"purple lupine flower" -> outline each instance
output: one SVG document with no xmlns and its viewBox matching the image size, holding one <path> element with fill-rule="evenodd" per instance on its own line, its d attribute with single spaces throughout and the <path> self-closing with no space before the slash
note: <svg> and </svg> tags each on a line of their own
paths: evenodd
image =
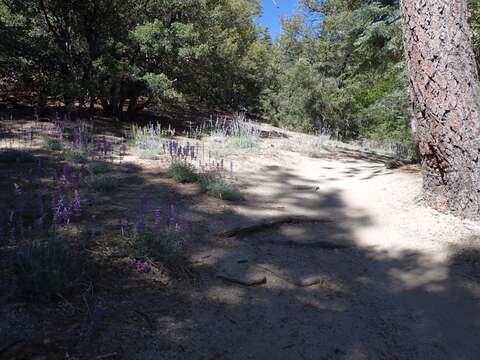
<svg viewBox="0 0 480 360">
<path fill-rule="evenodd" d="M 71 185 L 71 170 L 67 164 L 65 164 L 63 168 L 61 178 L 61 182 L 64 186 L 68 186 Z"/>
<path fill-rule="evenodd" d="M 19 232 L 20 238 L 23 239 L 25 238 L 25 229 L 23 219 L 22 217 L 18 217 L 17 222 L 17 224 Z"/>
<path fill-rule="evenodd" d="M 76 190 L 74 191 L 74 195 L 70 208 L 71 213 L 75 219 L 81 217 L 82 213 L 81 200 L 78 190 Z"/>
<path fill-rule="evenodd" d="M 124 214 L 120 214 L 118 218 L 118 220 L 121 232 L 122 237 L 126 236 L 125 235 L 125 230 L 124 226 L 126 225 L 124 222 L 125 219 Z"/>
<path fill-rule="evenodd" d="M 14 184 L 15 190 L 14 189 L 15 197 L 15 212 L 19 213 L 23 212 L 25 205 L 25 201 L 23 192 L 18 184 Z"/>
<path fill-rule="evenodd" d="M 140 198 L 140 205 L 138 211 L 139 215 L 143 216 L 145 214 L 148 201 L 147 194 L 142 194 L 142 195 Z"/>
<path fill-rule="evenodd" d="M 106 317 L 106 309 L 98 305 L 96 305 L 93 314 L 93 321 L 97 323 L 104 321 Z"/>
<path fill-rule="evenodd" d="M 58 225 L 66 223 L 69 224 L 70 220 L 72 214 L 70 208 L 65 205 L 64 198 L 64 194 L 62 193 L 58 193 L 56 197 L 55 196 L 54 201 L 52 204 L 53 215 L 54 221 Z"/>
<path fill-rule="evenodd" d="M 147 273 L 151 271 L 151 267 L 150 266 L 146 261 L 142 261 L 137 259 L 133 259 L 131 262 L 132 266 L 137 270 L 141 272 Z"/>
<path fill-rule="evenodd" d="M 137 226 L 137 232 L 140 234 L 145 234 L 146 230 L 146 226 L 144 217 L 142 215 L 138 221 Z"/>
<path fill-rule="evenodd" d="M 43 165 L 40 159 L 39 158 L 36 169 L 36 173 L 37 177 L 39 177 L 43 176 L 45 172 L 43 168 Z"/>
<path fill-rule="evenodd" d="M 169 225 L 172 226 L 176 224 L 177 218 L 176 210 L 174 205 L 171 205 L 170 208 L 170 212 Z"/>
<path fill-rule="evenodd" d="M 154 213 L 154 217 L 155 233 L 157 240 L 160 238 L 161 234 L 161 213 L 160 209 L 156 209 Z"/>
<path fill-rule="evenodd" d="M 39 231 L 41 231 L 44 227 L 45 221 L 44 216 L 42 216 L 40 217 L 34 221 L 34 230 Z"/>
</svg>

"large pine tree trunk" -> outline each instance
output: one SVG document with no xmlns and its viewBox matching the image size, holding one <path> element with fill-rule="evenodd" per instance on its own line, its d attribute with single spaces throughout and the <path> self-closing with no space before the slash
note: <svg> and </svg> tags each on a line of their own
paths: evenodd
<svg viewBox="0 0 480 360">
<path fill-rule="evenodd" d="M 467 19 L 467 6 L 465 0 L 401 0 L 405 50 L 414 115 L 414 135 L 417 142 L 421 159 L 424 184 L 424 195 L 427 202 L 435 208 L 449 210 L 461 216 L 478 219 L 480 214 L 480 84 Z"/>
</svg>

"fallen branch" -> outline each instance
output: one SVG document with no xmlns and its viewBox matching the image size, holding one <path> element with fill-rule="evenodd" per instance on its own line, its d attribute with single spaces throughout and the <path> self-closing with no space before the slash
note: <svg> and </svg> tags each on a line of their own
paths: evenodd
<svg viewBox="0 0 480 360">
<path fill-rule="evenodd" d="M 96 359 L 98 360 L 102 360 L 112 358 L 117 356 L 117 354 L 115 351 L 114 353 L 110 353 L 102 355 L 97 356 Z"/>
<path fill-rule="evenodd" d="M 267 242 L 274 245 L 289 246 L 320 249 L 329 250 L 343 249 L 347 248 L 347 245 L 341 244 L 336 244 L 332 242 L 327 241 L 307 242 L 300 242 L 291 240 L 285 241 L 279 241 L 271 240 Z"/>
<path fill-rule="evenodd" d="M 269 229 L 282 225 L 287 224 L 297 224 L 320 223 L 331 223 L 334 221 L 331 219 L 321 219 L 308 217 L 296 216 L 287 216 L 274 219 L 270 219 L 259 222 L 259 223 L 247 226 L 234 228 L 218 235 L 229 238 L 244 235 Z"/>
<path fill-rule="evenodd" d="M 255 286 L 264 284 L 268 283 L 266 277 L 264 277 L 257 279 L 247 280 L 243 280 L 236 278 L 235 278 L 220 274 L 218 274 L 217 277 L 218 278 L 226 281 L 244 286 Z"/>
<path fill-rule="evenodd" d="M 296 286 L 299 287 L 308 287 L 324 283 L 324 279 L 318 278 L 299 280 L 292 279 L 267 267 L 265 266 L 260 265 L 256 265 L 257 267 L 270 273 L 280 279 L 286 282 Z"/>
<path fill-rule="evenodd" d="M 388 160 L 385 164 L 385 167 L 390 170 L 397 169 L 404 166 L 408 165 L 412 165 L 417 163 L 417 161 L 413 160 L 404 160 L 394 159 L 389 161 Z"/>
</svg>

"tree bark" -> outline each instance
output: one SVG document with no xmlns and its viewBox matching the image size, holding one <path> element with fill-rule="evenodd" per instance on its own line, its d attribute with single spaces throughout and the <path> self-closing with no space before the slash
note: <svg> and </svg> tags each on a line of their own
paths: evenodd
<svg viewBox="0 0 480 360">
<path fill-rule="evenodd" d="M 418 146 L 422 165 L 424 198 L 429 205 L 440 210 L 448 210 L 463 217 L 478 219 L 480 215 L 480 85 L 467 18 L 467 5 L 465 0 L 401 0 L 400 5 L 402 14 L 405 51 L 413 110 L 413 133 Z"/>
</svg>

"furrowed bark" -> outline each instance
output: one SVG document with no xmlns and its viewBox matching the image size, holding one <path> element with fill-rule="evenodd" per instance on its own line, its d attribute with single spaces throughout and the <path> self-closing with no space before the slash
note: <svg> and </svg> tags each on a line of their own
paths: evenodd
<svg viewBox="0 0 480 360">
<path fill-rule="evenodd" d="M 465 0 L 401 0 L 400 5 L 403 23 L 404 42 L 413 110 L 413 132 L 417 143 L 422 164 L 424 198 L 429 205 L 440 210 L 448 210 L 460 216 L 475 219 L 480 218 L 480 84 L 467 17 L 467 5 Z"/>
</svg>

